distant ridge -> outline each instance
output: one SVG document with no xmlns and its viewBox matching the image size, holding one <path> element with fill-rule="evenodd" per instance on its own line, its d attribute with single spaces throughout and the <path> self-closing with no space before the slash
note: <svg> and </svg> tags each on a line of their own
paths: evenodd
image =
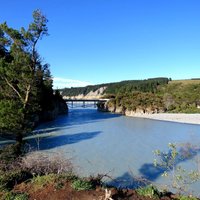
<svg viewBox="0 0 200 200">
<path fill-rule="evenodd" d="M 163 77 L 158 77 L 156 78 L 152 78 L 141 80 L 128 80 L 117 82 L 109 83 L 94 85 L 90 85 L 83 87 L 76 87 L 60 89 L 62 96 L 72 97 L 81 95 L 85 96 L 88 94 L 93 92 L 93 93 L 99 90 L 102 92 L 98 95 L 108 94 L 112 95 L 111 94 L 115 95 L 119 93 L 129 93 L 134 91 L 147 92 L 154 92 L 156 91 L 158 86 L 161 85 L 167 84 L 171 79 L 170 79 Z M 101 87 L 101 91 L 100 89 Z"/>
</svg>

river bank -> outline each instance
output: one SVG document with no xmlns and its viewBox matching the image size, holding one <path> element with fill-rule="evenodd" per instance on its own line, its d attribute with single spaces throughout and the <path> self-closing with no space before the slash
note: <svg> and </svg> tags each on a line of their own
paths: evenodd
<svg viewBox="0 0 200 200">
<path fill-rule="evenodd" d="M 104 104 L 104 103 L 98 105 L 98 110 L 104 112 L 108 112 L 125 115 L 125 116 L 132 117 L 143 118 L 157 120 L 161 121 L 165 121 L 181 123 L 190 124 L 194 124 L 199 125 L 200 123 L 200 113 L 168 113 L 161 109 L 153 109 L 155 110 L 149 109 L 141 109 L 139 108 L 134 111 L 125 109 L 121 108 L 123 107 L 108 106 L 108 103 Z"/>
<path fill-rule="evenodd" d="M 166 121 L 182 123 L 193 124 L 200 124 L 200 114 L 193 114 L 175 113 L 163 113 L 147 114 L 133 113 L 131 114 L 132 113 L 125 115 L 127 116 L 141 118 L 151 119 L 155 120 Z"/>
</svg>

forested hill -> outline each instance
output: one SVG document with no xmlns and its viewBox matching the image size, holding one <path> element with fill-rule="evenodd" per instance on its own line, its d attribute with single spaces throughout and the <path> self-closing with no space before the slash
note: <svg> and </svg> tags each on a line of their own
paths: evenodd
<svg viewBox="0 0 200 200">
<path fill-rule="evenodd" d="M 134 80 L 112 83 L 97 85 L 75 88 L 66 88 L 61 91 L 63 96 L 81 98 L 100 98 L 105 97 L 111 99 L 107 105 L 107 109 L 113 112 L 119 112 L 124 113 L 130 111 L 135 112 L 150 113 L 165 112 L 200 113 L 200 79 L 180 80 L 173 80 L 166 78 L 151 78 L 153 79 L 139 80 Z"/>
<path fill-rule="evenodd" d="M 136 91 L 145 92 L 153 92 L 153 93 L 157 91 L 159 85 L 164 85 L 168 83 L 170 79 L 161 77 L 159 78 L 154 78 L 143 80 L 130 80 L 118 82 L 101 84 L 97 85 L 91 85 L 84 87 L 65 88 L 60 90 L 62 94 L 62 96 L 71 96 L 86 95 L 92 91 L 93 92 L 94 92 L 103 87 L 105 88 L 103 94 L 107 94 L 112 95 L 128 93 Z"/>
</svg>

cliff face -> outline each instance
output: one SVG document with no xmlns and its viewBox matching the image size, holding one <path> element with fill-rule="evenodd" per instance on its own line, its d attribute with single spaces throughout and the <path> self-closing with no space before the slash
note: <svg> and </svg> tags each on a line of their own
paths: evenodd
<svg viewBox="0 0 200 200">
<path fill-rule="evenodd" d="M 133 116 L 146 114 L 163 113 L 166 111 L 162 108 L 156 108 L 150 107 L 142 108 L 144 107 L 139 107 L 134 110 L 129 110 L 121 106 L 117 106 L 109 102 L 105 102 L 107 103 L 101 103 L 96 106 L 98 106 L 98 110 L 101 111 L 106 112 L 110 112 L 120 114 L 122 114 L 126 116 Z"/>
<path fill-rule="evenodd" d="M 102 87 L 94 91 L 90 91 L 88 94 L 84 95 L 85 94 L 80 94 L 76 96 L 63 96 L 64 99 L 99 99 L 103 97 L 104 91 L 105 91 L 107 87 Z"/>
</svg>

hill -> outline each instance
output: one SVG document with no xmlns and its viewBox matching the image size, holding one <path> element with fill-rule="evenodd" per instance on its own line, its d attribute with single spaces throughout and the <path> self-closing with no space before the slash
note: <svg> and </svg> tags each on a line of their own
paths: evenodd
<svg viewBox="0 0 200 200">
<path fill-rule="evenodd" d="M 67 88 L 61 89 L 60 91 L 62 94 L 62 96 L 70 97 L 74 97 L 81 96 L 83 97 L 87 95 L 92 92 L 95 93 L 96 91 L 96 95 L 116 95 L 120 93 L 120 94 L 129 93 L 136 91 L 145 92 L 156 92 L 159 85 L 164 85 L 168 83 L 170 79 L 166 78 L 151 78 L 153 79 L 139 80 L 130 80 L 118 82 L 101 84 L 97 85 L 90 85 L 85 87 Z M 99 89 L 102 88 L 102 89 L 100 92 Z"/>
<path fill-rule="evenodd" d="M 101 109 L 124 114 L 128 115 L 136 113 L 144 114 L 145 113 L 158 113 L 162 112 L 185 113 L 200 113 L 200 79 L 180 80 L 173 80 L 166 78 L 152 78 L 154 79 L 121 81 L 121 82 L 103 84 L 91 86 L 82 87 L 78 88 L 66 88 L 61 91 L 63 96 L 70 98 L 73 97 L 87 98 L 92 97 L 96 97 L 100 98 L 103 97 L 110 98 L 110 101 L 105 105 L 100 105 Z"/>
</svg>

